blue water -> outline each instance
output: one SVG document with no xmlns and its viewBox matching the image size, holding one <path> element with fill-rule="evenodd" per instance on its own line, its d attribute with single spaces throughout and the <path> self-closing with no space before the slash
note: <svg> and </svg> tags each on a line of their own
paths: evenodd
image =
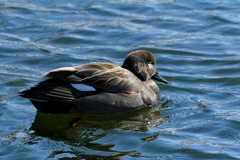
<svg viewBox="0 0 240 160">
<path fill-rule="evenodd" d="M 0 0 L 0 128 L 0 159 L 97 159 L 212 159 L 240 159 L 240 120 L 239 116 L 240 112 L 240 35 L 240 1 L 216 0 L 196 0 L 192 1 L 180 0 L 109 0 L 93 1 L 89 0 L 81 1 L 74 0 L 70 1 L 60 0 L 43 1 L 29 0 Z M 48 114 L 38 113 L 32 104 L 26 99 L 22 98 L 17 95 L 19 91 L 43 80 L 40 76 L 47 71 L 60 67 L 73 66 L 96 61 L 109 62 L 121 65 L 126 55 L 130 52 L 139 49 L 143 49 L 151 51 L 157 59 L 157 67 L 160 74 L 170 82 L 167 86 L 158 82 L 163 98 L 151 108 L 145 109 L 130 113 L 120 114 L 87 115 L 73 114 Z"/>
</svg>

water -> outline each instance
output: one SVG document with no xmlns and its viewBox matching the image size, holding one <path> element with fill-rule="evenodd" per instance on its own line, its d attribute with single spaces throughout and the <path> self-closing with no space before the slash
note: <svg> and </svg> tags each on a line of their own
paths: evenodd
<svg viewBox="0 0 240 160">
<path fill-rule="evenodd" d="M 4 0 L 0 0 L 0 71 L 1 75 L 0 108 L 0 159 L 129 159 L 240 159 L 239 149 L 240 145 L 240 120 L 239 116 L 240 92 L 239 68 L 240 54 L 240 9 L 239 11 L 240 1 L 217 0 L 213 1 L 157 0 L 137 1 L 133 0 L 69 1 Z M 80 65 L 86 63 L 96 61 L 115 63 L 121 65 L 127 53 L 139 49 L 145 49 L 150 51 L 156 56 L 159 73 L 170 82 L 168 85 L 160 84 L 162 100 L 152 108 L 124 114 L 91 115 L 65 114 L 58 115 L 37 113 L 34 107 L 28 100 L 17 96 L 19 91 L 42 80 L 41 75 L 50 70 L 60 67 Z"/>
</svg>

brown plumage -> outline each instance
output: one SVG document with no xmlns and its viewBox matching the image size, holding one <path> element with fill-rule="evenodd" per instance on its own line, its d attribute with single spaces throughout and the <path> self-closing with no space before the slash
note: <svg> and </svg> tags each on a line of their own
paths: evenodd
<svg viewBox="0 0 240 160">
<path fill-rule="evenodd" d="M 26 90 L 20 92 L 20 96 L 30 99 L 37 109 L 42 112 L 52 113 L 73 112 L 102 113 L 127 112 L 146 107 L 155 103 L 160 97 L 160 92 L 158 87 L 155 82 L 150 79 L 151 78 L 167 83 L 167 81 L 157 74 L 156 67 L 156 61 L 154 57 L 150 52 L 143 50 L 139 50 L 130 53 L 125 60 L 122 67 L 114 64 L 103 62 L 95 62 L 73 67 L 65 67 L 56 69 L 42 75 L 50 78 Z M 71 84 L 83 84 L 94 88 L 90 91 L 78 90 Z"/>
</svg>

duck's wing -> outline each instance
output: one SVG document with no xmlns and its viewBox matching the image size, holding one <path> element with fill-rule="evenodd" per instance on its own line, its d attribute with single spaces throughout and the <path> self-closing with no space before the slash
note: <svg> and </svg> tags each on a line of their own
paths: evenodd
<svg viewBox="0 0 240 160">
<path fill-rule="evenodd" d="M 24 90 L 20 91 L 20 96 L 23 97 L 27 98 L 33 101 L 45 102 L 52 101 L 62 102 L 69 103 L 76 99 L 86 96 L 86 94 L 82 92 L 80 92 L 76 89 L 71 86 L 71 84 L 62 81 L 54 78 L 52 78 L 41 82 L 31 87 Z"/>
<path fill-rule="evenodd" d="M 55 78 L 69 83 L 78 84 L 85 84 L 106 92 L 138 92 L 139 90 L 140 80 L 131 72 L 130 71 L 119 66 L 114 64 L 102 62 L 92 62 L 94 63 L 90 63 L 79 66 L 59 68 L 51 71 L 43 75 L 44 76 Z"/>
</svg>

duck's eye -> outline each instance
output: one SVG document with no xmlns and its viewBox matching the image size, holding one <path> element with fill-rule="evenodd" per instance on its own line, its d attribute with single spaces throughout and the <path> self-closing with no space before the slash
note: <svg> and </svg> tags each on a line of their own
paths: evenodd
<svg viewBox="0 0 240 160">
<path fill-rule="evenodd" d="M 151 61 L 150 60 L 149 64 L 155 65 L 155 63 Z"/>
<path fill-rule="evenodd" d="M 149 62 L 148 64 L 149 68 L 154 68 L 155 67 L 155 63 L 153 62 Z"/>
</svg>

